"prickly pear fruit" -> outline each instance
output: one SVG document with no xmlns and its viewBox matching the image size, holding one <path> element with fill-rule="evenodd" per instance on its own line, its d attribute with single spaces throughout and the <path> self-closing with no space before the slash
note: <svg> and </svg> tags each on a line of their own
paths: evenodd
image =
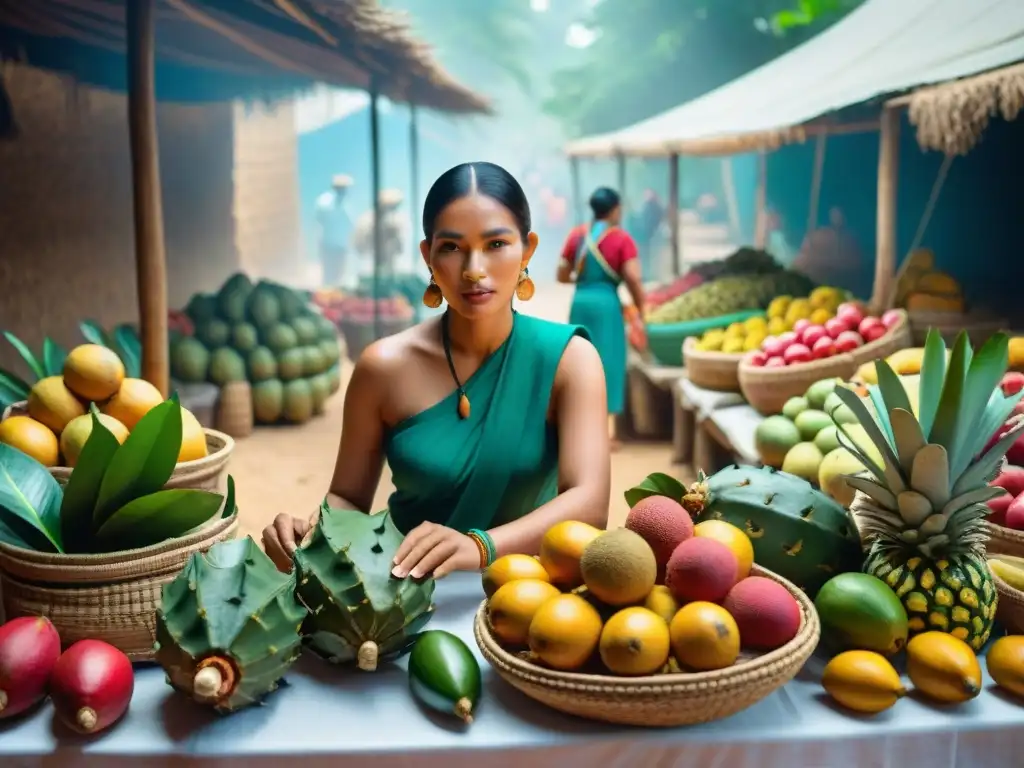
<svg viewBox="0 0 1024 768">
<path fill-rule="evenodd" d="M 60 639 L 54 626 L 47 618 L 28 616 L 13 619 L 0 627 L 0 719 L 20 714 L 46 697 L 48 679 L 61 653 Z"/>
<path fill-rule="evenodd" d="M 98 733 L 116 723 L 128 709 L 134 690 L 134 676 L 131 662 L 123 652 L 109 644 L 99 640 L 85 639 L 72 644 L 58 659 L 49 680 L 50 693 L 58 718 L 75 731 L 86 734 Z"/>
<path fill-rule="evenodd" d="M 307 612 L 295 596 L 295 575 L 281 573 L 251 537 L 215 544 L 207 553 L 193 553 L 180 575 L 164 587 L 156 628 L 156 661 L 164 668 L 169 685 L 224 714 L 258 702 L 275 689 L 301 651 L 300 629 Z"/>
<path fill-rule="evenodd" d="M 299 598 L 310 611 L 304 630 L 309 648 L 332 663 L 345 664 L 356 662 L 359 669 L 374 671 L 379 661 L 397 657 L 408 650 L 414 637 L 428 621 L 432 613 L 433 579 L 419 580 L 392 577 L 393 560 L 403 538 L 387 512 L 371 515 L 352 510 L 332 509 L 322 503 L 320 519 L 295 553 Z"/>
</svg>

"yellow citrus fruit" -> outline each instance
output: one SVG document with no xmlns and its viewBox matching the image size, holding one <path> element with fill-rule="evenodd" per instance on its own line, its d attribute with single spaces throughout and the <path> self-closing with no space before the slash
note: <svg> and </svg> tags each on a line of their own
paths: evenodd
<svg viewBox="0 0 1024 768">
<path fill-rule="evenodd" d="M 654 586 L 644 602 L 644 607 L 658 615 L 668 624 L 679 609 L 679 605 L 669 588 L 663 585 Z"/>
<path fill-rule="evenodd" d="M 809 319 L 812 324 L 819 325 L 824 325 L 827 321 L 833 317 L 834 313 L 828 309 L 819 307 L 819 308 L 814 309 L 810 315 Z"/>
<path fill-rule="evenodd" d="M 695 536 L 715 539 L 729 548 L 733 553 L 737 561 L 738 567 L 737 581 L 744 579 L 749 575 L 754 559 L 754 553 L 752 544 L 748 536 L 739 528 L 721 520 L 712 519 L 699 523 L 694 530 Z"/>
<path fill-rule="evenodd" d="M 71 420 L 86 413 L 86 408 L 66 386 L 61 376 L 51 376 L 39 380 L 31 388 L 27 403 L 28 415 L 51 429 L 58 436 Z"/>
<path fill-rule="evenodd" d="M 661 617 L 649 609 L 635 606 L 620 610 L 608 620 L 601 633 L 599 643 L 599 652 L 603 663 L 612 673 L 620 675 L 650 675 L 660 670 L 668 660 L 670 645 L 669 627 Z"/>
<path fill-rule="evenodd" d="M 995 641 L 986 655 L 987 667 L 990 674 L 997 685 L 1017 696 L 1024 697 L 1024 636 L 1018 635 L 1008 635 Z"/>
<path fill-rule="evenodd" d="M 69 352 L 63 366 L 63 376 L 66 386 L 78 396 L 88 401 L 99 402 L 106 400 L 117 392 L 125 376 L 125 368 L 119 356 L 112 350 L 104 346 L 95 344 L 85 344 L 76 347 Z"/>
<path fill-rule="evenodd" d="M 982 682 L 980 665 L 974 652 L 968 644 L 950 634 L 938 631 L 929 631 L 916 635 L 906 645 L 907 661 L 907 673 L 916 689 L 929 698 L 942 703 L 960 703 L 974 698 L 980 693 Z"/>
<path fill-rule="evenodd" d="M 696 601 L 682 607 L 673 618 L 669 627 L 672 651 L 681 665 L 697 671 L 707 671 L 725 668 L 734 664 L 740 653 L 740 636 L 738 626 L 729 612 L 715 603 Z"/>
<path fill-rule="evenodd" d="M 576 594 L 561 594 L 543 603 L 535 613 L 529 627 L 528 640 L 530 651 L 547 665 L 557 670 L 570 671 L 579 669 L 590 659 L 600 639 L 602 628 L 602 623 L 599 613 L 589 602 Z M 522 582 L 513 582 L 511 586 Z"/>
<path fill-rule="evenodd" d="M 0 423 L 0 442 L 17 449 L 34 459 L 44 466 L 49 467 L 57 465 L 59 460 L 59 448 L 58 439 L 51 429 L 42 423 L 28 416 L 21 415 L 11 417 Z"/>
<path fill-rule="evenodd" d="M 122 383 L 119 390 L 101 407 L 101 411 L 115 418 L 127 427 L 130 431 L 134 429 L 139 420 L 154 407 L 162 403 L 164 399 L 157 388 L 146 380 L 131 378 L 126 378 Z"/>
<path fill-rule="evenodd" d="M 539 553 L 540 563 L 549 575 L 552 582 L 562 587 L 572 588 L 583 584 L 580 568 L 580 560 L 585 546 L 602 534 L 601 530 L 585 523 L 574 521 L 564 521 L 551 527 L 543 536 Z"/>
<path fill-rule="evenodd" d="M 531 556 L 523 554 L 509 554 L 495 560 L 484 572 L 482 576 L 483 589 L 487 597 L 491 597 L 499 588 L 510 582 L 525 579 L 531 579 L 550 582 L 550 577 L 538 560 Z"/>
<path fill-rule="evenodd" d="M 208 448 L 205 433 L 197 418 L 188 409 L 181 407 L 182 427 L 182 441 L 177 462 L 191 461 L 203 458 L 208 455 Z"/>
<path fill-rule="evenodd" d="M 839 654 L 828 663 L 823 673 L 822 685 L 832 698 L 843 706 L 855 711 L 868 714 L 879 713 L 893 706 L 897 700 L 906 694 L 898 673 L 884 657 L 873 651 L 853 650 Z"/>
<path fill-rule="evenodd" d="M 93 429 L 92 414 L 86 414 L 72 420 L 61 433 L 60 442 L 60 449 L 64 459 L 64 465 L 70 467 L 76 466 L 81 453 Z M 127 428 L 120 422 L 107 414 L 100 414 L 98 417 L 103 426 L 107 428 L 115 438 L 119 444 L 123 444 L 129 434 Z"/>
<path fill-rule="evenodd" d="M 533 579 L 523 579 L 510 582 L 497 590 L 488 602 L 488 621 L 495 635 L 503 642 L 510 645 L 523 645 L 527 643 L 531 622 L 539 608 L 547 601 L 560 595 L 559 590 L 549 582 Z"/>
</svg>

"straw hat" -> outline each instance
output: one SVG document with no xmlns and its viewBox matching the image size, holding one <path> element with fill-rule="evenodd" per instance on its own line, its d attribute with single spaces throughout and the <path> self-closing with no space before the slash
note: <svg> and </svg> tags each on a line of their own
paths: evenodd
<svg viewBox="0 0 1024 768">
<path fill-rule="evenodd" d="M 399 205 L 404 199 L 402 192 L 400 190 L 392 188 L 393 189 L 386 189 L 381 191 L 379 195 L 380 204 L 386 206 L 392 206 Z"/>
<path fill-rule="evenodd" d="M 352 177 L 346 174 L 340 174 L 334 176 L 332 179 L 332 186 L 338 188 L 345 188 L 353 186 L 353 181 Z"/>
</svg>

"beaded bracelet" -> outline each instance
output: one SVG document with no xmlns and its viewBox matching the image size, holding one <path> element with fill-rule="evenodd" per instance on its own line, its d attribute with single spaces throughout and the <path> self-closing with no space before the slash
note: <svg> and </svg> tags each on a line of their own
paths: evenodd
<svg viewBox="0 0 1024 768">
<path fill-rule="evenodd" d="M 496 558 L 496 549 L 492 537 L 485 531 L 478 529 L 471 529 L 466 533 L 476 543 L 481 555 L 481 568 L 487 568 Z"/>
</svg>

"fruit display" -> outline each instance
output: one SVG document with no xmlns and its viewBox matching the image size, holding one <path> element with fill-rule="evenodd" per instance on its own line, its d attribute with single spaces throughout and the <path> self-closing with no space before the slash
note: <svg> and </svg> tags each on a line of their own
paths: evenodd
<svg viewBox="0 0 1024 768">
<path fill-rule="evenodd" d="M 903 313 L 898 310 L 892 310 L 879 317 L 868 315 L 858 302 L 846 302 L 839 305 L 834 316 L 822 323 L 815 323 L 808 319 L 796 320 L 791 330 L 775 335 L 769 335 L 762 342 L 759 349 L 751 353 L 747 359 L 748 364 L 758 367 L 783 367 L 830 358 L 838 354 L 851 353 L 865 345 L 880 339 L 903 322 Z"/>
<path fill-rule="evenodd" d="M 961 639 L 942 631 L 926 631 L 911 638 L 907 646 L 907 673 L 915 688 L 934 701 L 953 704 L 965 702 L 975 697 L 980 693 L 982 685 L 982 671 L 974 649 Z"/>
<path fill-rule="evenodd" d="M 303 423 L 323 411 L 326 399 L 340 388 L 340 348 L 334 323 L 315 310 L 301 293 L 279 284 L 263 280 L 254 285 L 246 275 L 239 273 L 229 278 L 216 294 L 198 294 L 192 297 L 185 311 L 194 323 L 195 335 L 178 338 L 171 346 L 171 373 L 176 380 L 187 383 L 208 381 L 219 386 L 238 381 L 249 381 L 252 386 L 254 420 L 261 425 L 280 422 Z"/>
<path fill-rule="evenodd" d="M 18 715 L 42 701 L 47 696 L 49 678 L 61 654 L 60 638 L 52 623 L 44 617 L 27 616 L 13 619 L 0 626 L 0 720 Z"/>
<path fill-rule="evenodd" d="M 909 631 L 906 611 L 899 599 L 890 587 L 875 576 L 858 572 L 849 572 L 837 575 L 824 584 L 815 599 L 815 605 L 822 627 L 822 644 L 833 651 L 862 650 L 889 656 L 899 653 L 906 645 Z"/>
<path fill-rule="evenodd" d="M 563 557 L 555 563 L 560 572 L 538 579 L 523 569 L 524 578 L 508 580 L 490 595 L 485 609 L 489 628 L 501 645 L 544 667 L 567 672 L 583 671 L 625 677 L 724 669 L 756 653 L 782 648 L 798 634 L 803 616 L 796 598 L 776 580 L 750 574 L 753 546 L 741 529 L 719 520 L 707 521 L 715 525 L 695 526 L 686 511 L 675 500 L 650 494 L 639 501 L 630 512 L 626 527 L 598 533 L 577 550 L 562 547 Z M 520 566 L 502 564 L 510 555 L 498 559 L 484 572 L 484 591 L 492 590 L 496 573 L 513 574 Z M 567 539 L 565 523 L 553 540 Z M 566 567 L 570 557 L 579 561 L 575 570 Z M 577 529 L 577 542 L 590 526 Z"/>
<path fill-rule="evenodd" d="M 696 349 L 700 351 L 719 352 L 727 354 L 735 354 L 759 349 L 762 342 L 768 335 L 768 322 L 765 316 L 758 315 L 741 322 L 735 322 L 724 328 L 712 329 L 705 332 L 696 343 Z"/>
<path fill-rule="evenodd" d="M 56 715 L 66 726 L 81 734 L 96 734 L 115 724 L 127 712 L 134 690 L 134 674 L 131 662 L 121 651 L 109 644 L 98 640 L 84 639 L 73 644 L 60 656 L 51 673 L 49 681 L 49 691 Z"/>
<path fill-rule="evenodd" d="M 646 297 L 648 311 L 675 299 L 696 287 L 724 276 L 750 274 L 763 274 L 781 271 L 781 267 L 768 252 L 746 247 L 742 247 L 724 259 L 694 264 L 686 273 L 668 284 L 649 291 Z"/>
<path fill-rule="evenodd" d="M 181 488 L 165 489 L 189 438 L 188 414 L 174 398 L 151 407 L 134 425 L 130 433 L 120 439 L 107 425 L 94 403 L 82 418 L 88 420 L 78 460 L 65 486 L 61 486 L 44 464 L 14 446 L 0 442 L 0 541 L 23 549 L 56 554 L 105 553 L 136 549 L 175 539 L 213 519 L 223 507 L 224 518 L 234 513 L 233 482 L 229 476 L 227 496 L 201 489 Z"/>
<path fill-rule="evenodd" d="M 936 269 L 934 253 L 928 249 L 919 249 L 908 255 L 897 277 L 895 305 L 913 311 L 964 313 L 966 306 L 962 289 L 957 280 L 950 275 Z"/>
<path fill-rule="evenodd" d="M 410 641 L 429 620 L 433 613 L 434 579 L 395 578 L 392 574 L 394 558 L 403 538 L 388 512 L 371 515 L 355 510 L 333 509 L 324 501 L 319 520 L 295 554 L 298 598 L 311 611 L 303 630 L 309 649 L 331 663 L 356 665 L 364 671 L 375 671 L 379 663 L 405 652 Z"/>
<path fill-rule="evenodd" d="M 419 635 L 409 655 L 408 666 L 410 690 L 415 699 L 427 708 L 447 714 L 453 715 L 467 725 L 471 724 L 482 692 L 482 679 L 479 665 L 473 653 L 460 638 L 448 632 L 437 630 L 428 630 Z"/>
<path fill-rule="evenodd" d="M 879 385 L 871 390 L 871 408 L 853 391 L 839 387 L 835 392 L 865 429 L 878 454 L 874 458 L 852 444 L 848 447 L 872 475 L 846 480 L 861 493 L 852 507 L 870 552 L 863 570 L 880 578 L 896 591 L 907 612 L 910 637 L 933 629 L 950 634 L 977 650 L 989 639 L 994 621 L 997 595 L 985 558 L 985 503 L 1004 491 L 988 485 L 1024 424 L 1024 417 L 1014 417 L 1009 428 L 986 450 L 990 435 L 1010 418 L 1023 393 L 1006 397 L 998 387 L 1007 365 L 1007 336 L 998 333 L 973 354 L 965 332 L 959 334 L 947 366 L 945 344 L 938 331 L 929 331 L 920 378 L 920 396 L 916 413 L 898 376 L 884 360 L 877 363 Z"/>
<path fill-rule="evenodd" d="M 404 295 L 397 292 L 375 298 L 368 292 L 345 293 L 339 290 L 314 292 L 313 301 L 323 311 L 323 316 L 336 325 L 345 322 L 364 325 L 372 325 L 376 314 L 383 323 L 392 323 L 410 321 L 416 316 L 409 299 Z"/>
<path fill-rule="evenodd" d="M 301 640 L 300 629 L 308 613 L 295 595 L 295 574 L 282 574 L 250 536 L 242 539 L 217 543 L 206 552 L 193 553 L 181 573 L 163 588 L 161 604 L 156 617 L 156 660 L 165 670 L 168 683 L 175 689 L 223 714 L 261 702 L 279 683 L 300 653 Z"/>
<path fill-rule="evenodd" d="M 688 291 L 706 282 L 706 278 L 694 267 L 683 275 L 679 276 L 669 283 L 650 290 L 646 295 L 646 308 L 648 312 L 684 294 Z"/>
<path fill-rule="evenodd" d="M 12 405 L 26 400 L 33 384 L 42 379 L 62 374 L 67 351 L 49 337 L 44 338 L 42 348 L 38 354 L 14 334 L 4 330 L 3 335 L 8 342 L 18 353 L 30 375 L 31 380 L 27 381 L 15 372 L 0 369 L 0 412 Z"/>
<path fill-rule="evenodd" d="M 677 323 L 706 318 L 712 318 L 747 310 L 765 309 L 775 297 L 784 295 L 807 296 L 814 287 L 810 280 L 800 273 L 782 270 L 765 274 L 745 274 L 724 276 L 698 286 L 650 311 L 646 319 L 652 325 Z"/>
</svg>

